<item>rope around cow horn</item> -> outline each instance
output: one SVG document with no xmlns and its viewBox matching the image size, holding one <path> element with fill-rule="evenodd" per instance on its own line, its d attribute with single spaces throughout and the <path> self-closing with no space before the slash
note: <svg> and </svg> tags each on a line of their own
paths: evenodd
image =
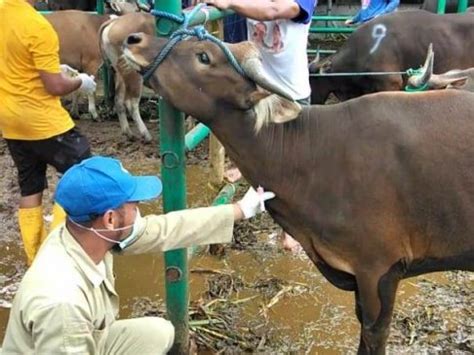
<svg viewBox="0 0 474 355">
<path fill-rule="evenodd" d="M 213 36 L 202 26 L 198 26 L 192 29 L 187 28 L 192 18 L 206 5 L 203 2 L 194 8 L 189 14 L 180 16 L 161 11 L 155 10 L 151 12 L 154 16 L 168 19 L 181 24 L 181 28 L 177 30 L 171 35 L 169 40 L 149 65 L 140 71 L 140 73 L 146 83 L 159 66 L 178 42 L 192 36 L 196 37 L 200 40 L 207 40 L 212 42 L 219 46 L 226 56 L 231 64 L 238 73 L 243 76 L 252 79 L 256 84 L 269 91 L 277 94 L 291 101 L 295 101 L 286 91 L 277 84 L 273 82 L 265 75 L 259 59 L 255 58 L 249 58 L 241 65 L 223 41 Z"/>
</svg>

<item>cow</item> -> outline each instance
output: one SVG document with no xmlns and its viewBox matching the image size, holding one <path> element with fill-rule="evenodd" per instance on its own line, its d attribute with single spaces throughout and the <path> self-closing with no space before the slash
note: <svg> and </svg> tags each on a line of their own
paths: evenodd
<svg viewBox="0 0 474 355">
<path fill-rule="evenodd" d="M 97 77 L 98 70 L 103 63 L 103 59 L 99 47 L 99 39 L 98 32 L 102 24 L 114 17 L 113 15 L 99 15 L 76 10 L 65 10 L 43 15 L 50 22 L 58 35 L 60 46 L 60 60 L 62 64 L 66 64 L 77 70 Z M 111 9 L 115 15 L 121 15 L 127 13 L 141 11 L 136 2 L 125 2 L 111 1 Z M 95 102 L 95 98 L 93 94 L 88 94 L 88 109 L 94 120 L 98 120 L 98 115 Z M 78 104 L 78 94 L 72 94 L 72 107 L 71 112 L 73 116 L 79 117 Z"/>
<path fill-rule="evenodd" d="M 457 269 L 474 271 L 474 146 L 471 142 L 474 138 L 474 94 L 457 90 L 430 91 L 425 93 L 381 92 L 333 105 L 317 105 L 305 107 L 287 99 L 290 95 L 271 81 L 263 69 L 257 48 L 249 42 L 227 45 L 246 75 L 239 74 L 219 46 L 208 40 L 183 40 L 174 46 L 160 66 L 155 70 L 148 83 L 157 93 L 177 108 L 206 124 L 224 145 L 226 151 L 252 186 L 261 185 L 277 195 L 265 205 L 273 219 L 298 240 L 314 264 L 333 285 L 355 293 L 356 314 L 361 326 L 359 354 L 384 354 L 397 288 L 400 279 L 431 272 Z M 166 43 L 166 39 L 139 33 L 129 35 L 124 44 L 124 58 L 137 70 L 145 72 Z"/>
<path fill-rule="evenodd" d="M 101 25 L 110 19 L 110 15 L 98 15 L 76 10 L 66 10 L 43 15 L 50 22 L 58 35 L 60 45 L 59 49 L 60 62 L 68 65 L 81 72 L 96 76 L 99 69 L 103 62 L 99 46 L 99 42 L 98 31 Z M 94 94 L 88 94 L 88 100 L 89 104 L 88 107 L 93 119 L 97 120 L 98 116 L 96 108 Z M 78 117 L 77 96 L 73 96 L 72 115 Z"/>
<path fill-rule="evenodd" d="M 438 0 L 424 0 L 421 9 L 427 11 L 434 13 L 437 13 L 438 5 Z M 458 4 L 459 0 L 447 0 L 446 3 L 445 9 L 445 13 L 456 13 L 457 11 Z M 468 6 L 474 6 L 474 0 L 469 0 L 468 2 Z"/>
<path fill-rule="evenodd" d="M 428 51 L 426 60 L 421 72 L 419 74 L 411 76 L 408 80 L 408 85 L 413 88 L 422 88 L 426 90 L 453 89 L 459 89 L 474 92 L 474 68 L 471 68 L 463 70 L 454 69 L 442 74 L 433 74 L 434 53 L 432 49 L 432 45 L 430 45 Z"/>
<path fill-rule="evenodd" d="M 474 37 L 474 16 L 470 14 L 459 15 L 455 14 L 438 15 L 419 10 L 413 11 L 401 11 L 379 17 L 359 27 L 336 53 L 323 62 L 310 64 L 310 73 L 348 73 L 348 76 L 310 76 L 310 80 L 312 91 L 311 99 L 313 104 L 323 104 L 332 92 L 339 100 L 343 101 L 373 92 L 400 90 L 404 88 L 407 82 L 407 76 L 402 74 L 380 75 L 358 75 L 358 73 L 373 72 L 403 72 L 411 68 L 418 68 L 425 58 L 427 47 L 432 43 L 437 56 L 434 68 L 435 73 L 441 73 L 453 69 L 466 69 L 474 66 L 474 46 L 468 45 Z"/>
<path fill-rule="evenodd" d="M 151 142 L 152 138 L 140 115 L 139 105 L 143 87 L 143 81 L 140 75 L 129 66 L 123 59 L 122 45 L 124 41 L 130 33 L 139 32 L 143 32 L 152 35 L 155 33 L 155 17 L 146 13 L 130 13 L 103 24 L 99 31 L 100 43 L 102 50 L 103 56 L 108 59 L 116 72 L 115 95 L 115 107 L 119 120 L 122 132 L 130 138 L 135 137 L 127 121 L 127 112 L 131 116 L 135 123 L 141 136 L 145 142 Z"/>
</svg>

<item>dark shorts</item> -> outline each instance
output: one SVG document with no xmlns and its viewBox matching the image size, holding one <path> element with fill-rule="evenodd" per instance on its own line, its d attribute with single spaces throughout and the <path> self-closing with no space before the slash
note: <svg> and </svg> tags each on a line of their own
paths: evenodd
<svg viewBox="0 0 474 355">
<path fill-rule="evenodd" d="M 59 173 L 63 173 L 73 165 L 91 156 L 89 141 L 76 129 L 74 128 L 62 134 L 46 139 L 33 141 L 5 139 L 7 143 L 8 148 L 18 170 L 18 179 L 22 196 L 29 196 L 41 192 L 47 187 L 46 170 L 48 165 L 53 166 Z"/>
</svg>

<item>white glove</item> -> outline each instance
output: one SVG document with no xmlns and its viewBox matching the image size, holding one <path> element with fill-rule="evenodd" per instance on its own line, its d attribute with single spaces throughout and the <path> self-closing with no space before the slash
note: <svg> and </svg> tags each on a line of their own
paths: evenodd
<svg viewBox="0 0 474 355">
<path fill-rule="evenodd" d="M 95 77 L 84 73 L 79 73 L 77 77 L 81 79 L 82 83 L 78 90 L 82 92 L 87 94 L 95 92 L 96 88 L 96 84 L 94 78 Z"/>
<path fill-rule="evenodd" d="M 73 68 L 66 64 L 61 64 L 60 67 L 62 73 L 69 77 L 73 78 L 78 76 L 79 75 L 79 71 Z"/>
<path fill-rule="evenodd" d="M 239 201 L 237 203 L 241 209 L 244 215 L 245 219 L 249 219 L 259 213 L 265 211 L 265 207 L 264 202 L 275 197 L 274 193 L 270 191 L 265 191 L 260 186 L 258 189 L 258 193 L 252 186 L 246 193 L 243 198 Z"/>
</svg>

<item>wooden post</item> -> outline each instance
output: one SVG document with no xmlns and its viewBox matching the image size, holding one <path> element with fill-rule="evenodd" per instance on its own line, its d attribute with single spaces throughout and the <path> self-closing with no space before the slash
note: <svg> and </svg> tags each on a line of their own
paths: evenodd
<svg viewBox="0 0 474 355">
<path fill-rule="evenodd" d="M 211 174 L 210 179 L 211 184 L 220 188 L 224 180 L 225 149 L 216 137 L 211 133 L 209 140 L 209 161 L 211 170 L 210 173 Z M 210 26 L 211 32 L 217 37 L 223 40 L 224 36 L 224 23 L 222 19 L 221 19 L 217 21 L 217 25 L 214 21 Z"/>
<path fill-rule="evenodd" d="M 212 133 L 209 139 L 209 161 L 211 170 L 210 183 L 215 186 L 219 186 L 223 183 L 224 176 L 225 149 L 216 137 Z"/>
</svg>

